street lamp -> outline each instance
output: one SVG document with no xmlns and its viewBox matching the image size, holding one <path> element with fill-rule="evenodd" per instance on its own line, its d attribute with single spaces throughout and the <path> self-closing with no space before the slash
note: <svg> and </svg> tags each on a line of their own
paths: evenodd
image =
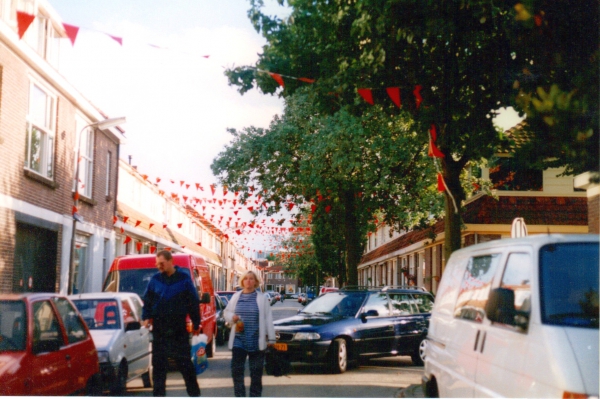
<svg viewBox="0 0 600 399">
<path fill-rule="evenodd" d="M 73 294 L 74 263 L 73 265 L 75 246 L 75 239 L 76 225 L 77 221 L 82 222 L 83 218 L 77 212 L 78 202 L 79 196 L 78 192 L 80 151 L 81 135 L 87 128 L 95 128 L 102 130 L 117 126 L 126 122 L 126 117 L 118 117 L 116 118 L 111 118 L 85 125 L 79 132 L 76 138 L 77 142 L 76 165 L 74 177 L 75 187 L 73 197 L 74 200 L 72 212 L 73 217 L 70 249 L 69 264 L 68 289 L 68 294 Z"/>
</svg>

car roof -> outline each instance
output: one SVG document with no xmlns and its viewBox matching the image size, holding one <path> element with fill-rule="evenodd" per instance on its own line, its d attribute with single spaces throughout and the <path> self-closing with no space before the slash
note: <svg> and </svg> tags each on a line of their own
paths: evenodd
<svg viewBox="0 0 600 399">
<path fill-rule="evenodd" d="M 35 300 L 41 299 L 58 298 L 64 298 L 67 296 L 57 293 L 9 293 L 5 294 L 0 294 L 0 300 L 21 300 L 26 299 L 30 301 Z"/>
<path fill-rule="evenodd" d="M 430 294 L 424 287 L 412 286 L 406 286 L 384 286 L 380 287 L 364 286 L 350 286 L 341 288 L 339 291 L 333 291 L 325 293 L 323 295 L 339 293 L 340 292 L 391 292 L 398 293 L 421 294 Z"/>
<path fill-rule="evenodd" d="M 130 292 L 98 292 L 94 293 L 86 293 L 71 295 L 67 297 L 72 300 L 85 299 L 116 299 L 118 298 L 122 300 L 126 298 L 137 297 L 141 300 L 138 294 Z"/>
</svg>

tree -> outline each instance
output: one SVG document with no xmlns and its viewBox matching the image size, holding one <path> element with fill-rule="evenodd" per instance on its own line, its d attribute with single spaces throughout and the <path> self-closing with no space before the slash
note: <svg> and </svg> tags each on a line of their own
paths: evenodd
<svg viewBox="0 0 600 399">
<path fill-rule="evenodd" d="M 461 205 L 466 196 L 459 179 L 467 163 L 490 157 L 501 138 L 492 122 L 493 110 L 513 100 L 512 78 L 518 66 L 512 56 L 508 29 L 514 21 L 514 13 L 508 2 L 492 2 L 480 0 L 447 1 L 427 0 L 420 1 L 408 0 L 387 1 L 375 0 L 357 0 L 353 2 L 298 0 L 289 3 L 293 11 L 287 20 L 271 18 L 261 12 L 262 0 L 251 0 L 250 19 L 268 41 L 256 65 L 227 70 L 231 85 L 237 85 L 242 94 L 256 84 L 264 93 L 274 93 L 278 86 L 270 76 L 259 71 L 269 71 L 296 77 L 316 78 L 310 89 L 315 95 L 319 112 L 335 115 L 343 109 L 358 117 L 369 112 L 369 108 L 356 93 L 356 88 L 367 87 L 380 90 L 390 87 L 401 87 L 403 109 L 411 114 L 418 132 L 415 141 L 427 142 L 429 128 L 434 125 L 438 135 L 438 145 L 444 156 L 441 160 L 441 170 L 447 189 L 445 193 L 445 254 L 447 259 L 452 251 L 460 247 Z M 282 95 L 286 98 L 293 95 L 304 82 L 296 80 L 286 80 Z M 413 97 L 413 91 L 421 86 L 422 104 Z M 393 108 L 381 108 L 390 115 Z"/>
<path fill-rule="evenodd" d="M 336 252 L 345 254 L 345 281 L 355 286 L 358 282 L 357 268 L 362 255 L 367 231 L 373 227 L 373 214 L 380 209 L 387 209 L 385 216 L 390 223 L 405 225 L 426 224 L 429 216 L 439 210 L 432 161 L 426 157 L 426 143 L 416 139 L 412 124 L 401 117 L 390 118 L 377 106 L 357 117 L 345 107 L 332 115 L 321 114 L 315 100 L 315 94 L 308 90 L 302 90 L 286 98 L 285 114 L 274 119 L 268 129 L 245 128 L 242 132 L 232 131 L 235 139 L 213 162 L 212 169 L 224 185 L 240 190 L 255 182 L 268 193 L 266 197 L 276 204 L 269 207 L 267 215 L 279 211 L 282 206 L 310 206 L 314 211 L 313 223 L 317 226 L 317 238 L 325 232 L 335 232 L 343 237 L 343 247 Z M 325 241 L 316 243 L 318 256 L 331 255 L 332 251 L 320 245 Z M 324 258 L 320 258 L 321 266 L 331 264 Z"/>
<path fill-rule="evenodd" d="M 515 5 L 517 23 L 511 28 L 512 48 L 522 67 L 521 73 L 515 77 L 513 84 L 518 93 L 514 104 L 527 114 L 528 127 L 534 134 L 529 142 L 522 146 L 517 157 L 541 168 L 566 166 L 564 174 L 577 174 L 587 171 L 599 171 L 599 92 L 599 35 L 598 31 L 600 2 L 596 0 L 560 1 L 546 0 L 526 0 Z"/>
</svg>

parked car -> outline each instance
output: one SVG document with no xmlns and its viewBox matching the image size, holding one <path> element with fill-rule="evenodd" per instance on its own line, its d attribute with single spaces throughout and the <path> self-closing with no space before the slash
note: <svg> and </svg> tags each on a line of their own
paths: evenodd
<svg viewBox="0 0 600 399">
<path fill-rule="evenodd" d="M 426 396 L 457 397 L 598 397 L 599 393 L 599 235 L 548 235 L 544 234 L 525 238 L 497 240 L 464 248 L 454 252 L 449 259 L 437 292 L 437 298 L 431 317 L 423 380 Z"/>
<path fill-rule="evenodd" d="M 293 361 L 328 363 L 333 372 L 342 373 L 346 371 L 349 361 L 356 361 L 361 357 L 404 355 L 410 356 L 416 365 L 422 364 L 422 350 L 427 331 L 427 326 L 434 298 L 429 292 L 418 289 L 384 287 L 377 289 L 343 289 L 336 292 L 327 293 L 315 299 L 295 316 L 275 321 L 276 339 L 276 348 L 287 353 L 288 360 Z"/>
<path fill-rule="evenodd" d="M 296 299 L 297 301 L 298 297 L 298 294 L 294 293 L 289 293 L 291 294 L 286 294 L 286 299 Z"/>
<path fill-rule="evenodd" d="M 329 287 L 321 286 L 319 292 L 319 296 L 329 292 L 334 292 L 339 290 L 339 288 L 335 287 Z"/>
<path fill-rule="evenodd" d="M 217 330 L 216 341 L 217 345 L 222 345 L 228 341 L 229 336 L 231 327 L 229 323 L 225 320 L 223 312 L 226 306 L 227 299 L 216 294 L 215 299 L 217 311 L 216 315 L 217 323 Z"/>
<path fill-rule="evenodd" d="M 65 296 L 49 293 L 0 294 L 0 395 L 37 396 L 63 396 L 74 394 L 99 395 L 100 372 L 96 348 L 87 327 L 76 308 Z"/>
<path fill-rule="evenodd" d="M 307 304 L 307 297 L 305 293 L 299 293 L 297 299 L 300 304 L 305 305 Z"/>
<path fill-rule="evenodd" d="M 151 340 L 151 335 L 148 329 L 141 327 L 141 321 L 142 301 L 136 293 L 109 293 L 92 293 L 73 295 L 69 297 L 81 314 L 89 329 L 97 349 L 101 372 L 103 389 L 110 390 L 112 395 L 119 396 L 125 394 L 127 382 L 136 378 L 141 377 L 145 388 L 152 387 Z"/>
<path fill-rule="evenodd" d="M 226 298 L 227 302 L 230 302 L 228 301 L 232 299 L 231 298 L 236 291 L 218 291 L 215 293 L 223 298 Z"/>
<path fill-rule="evenodd" d="M 173 263 L 181 268 L 183 272 L 189 273 L 200 297 L 201 328 L 203 333 L 207 335 L 208 341 L 206 352 L 208 358 L 212 358 L 216 350 L 216 342 L 215 338 L 217 329 L 216 320 L 216 307 L 214 297 L 214 291 L 208 267 L 204 259 L 200 257 L 176 252 L 173 256 Z M 103 292 L 134 292 L 142 298 L 149 281 L 156 272 L 156 255 L 126 255 L 115 258 L 104 282 Z M 188 316 L 188 331 L 192 332 L 192 323 Z"/>
</svg>

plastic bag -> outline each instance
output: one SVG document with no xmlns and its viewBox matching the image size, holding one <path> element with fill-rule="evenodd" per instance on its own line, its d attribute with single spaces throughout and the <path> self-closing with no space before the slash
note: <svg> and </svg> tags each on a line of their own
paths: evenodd
<svg viewBox="0 0 600 399">
<path fill-rule="evenodd" d="M 192 337 L 191 349 L 191 353 L 192 363 L 194 364 L 196 375 L 203 373 L 208 367 L 208 361 L 206 351 L 207 342 L 208 338 L 205 334 L 199 334 Z"/>
<path fill-rule="evenodd" d="M 265 370 L 267 374 L 277 377 L 283 376 L 287 376 L 291 370 L 291 365 L 284 352 L 281 352 L 269 346 L 266 351 L 265 358 Z"/>
</svg>

